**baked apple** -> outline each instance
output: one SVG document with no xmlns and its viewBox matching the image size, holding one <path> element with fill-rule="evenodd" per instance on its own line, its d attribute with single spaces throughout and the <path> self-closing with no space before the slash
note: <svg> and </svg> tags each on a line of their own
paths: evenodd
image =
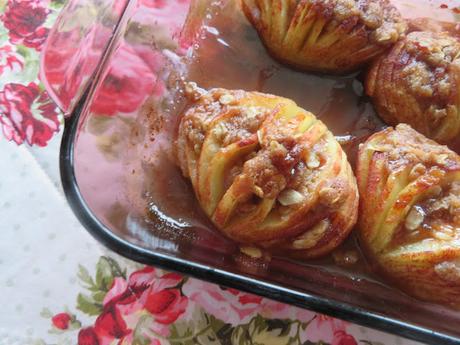
<svg viewBox="0 0 460 345">
<path fill-rule="evenodd" d="M 460 156 L 447 148 L 425 137 L 404 123 L 395 128 L 388 128 L 371 136 L 359 149 L 357 172 L 358 184 L 361 197 L 359 223 L 359 236 L 364 249 L 382 273 L 409 294 L 424 300 L 446 304 L 460 308 Z"/>
<path fill-rule="evenodd" d="M 201 207 L 219 229 L 229 237 L 242 244 L 255 246 L 293 257 L 310 258 L 321 256 L 331 251 L 345 239 L 356 222 L 358 203 L 357 185 L 345 153 L 332 134 L 323 123 L 288 99 L 262 93 L 216 89 L 205 91 L 189 85 L 187 91 L 191 101 L 180 123 L 176 148 L 179 165 L 184 175 L 189 178 Z"/>
<path fill-rule="evenodd" d="M 386 54 L 377 59 L 368 73 L 366 84 L 366 92 L 372 99 L 378 113 L 387 124 L 394 125 L 401 123 L 407 123 L 419 132 L 437 141 L 444 143 L 456 137 L 460 130 L 460 42 L 448 34 L 441 32 L 412 32 L 400 41 Z"/>
<path fill-rule="evenodd" d="M 387 0 L 285 0 L 242 0 L 242 7 L 247 17 L 258 32 L 261 39 L 271 54 L 280 61 L 301 69 L 315 71 L 334 73 L 345 73 L 356 69 L 382 53 L 392 45 L 405 33 L 407 25 L 396 8 Z"/>
</svg>

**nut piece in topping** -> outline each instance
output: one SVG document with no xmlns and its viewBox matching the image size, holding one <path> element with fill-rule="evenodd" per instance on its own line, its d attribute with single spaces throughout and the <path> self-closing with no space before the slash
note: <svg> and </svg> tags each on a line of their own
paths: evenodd
<svg viewBox="0 0 460 345">
<path fill-rule="evenodd" d="M 319 167 L 320 167 L 320 161 L 316 153 L 315 152 L 311 152 L 308 154 L 307 167 L 310 169 L 315 169 Z"/>
<path fill-rule="evenodd" d="M 405 33 L 407 26 L 397 9 L 393 6 L 389 0 L 305 0 L 301 1 L 283 0 L 242 0 L 243 12 L 258 32 L 261 39 L 271 54 L 280 61 L 301 69 L 332 73 L 344 73 L 357 69 L 382 53 L 396 42 Z"/>
<path fill-rule="evenodd" d="M 233 95 L 229 94 L 224 94 L 219 98 L 219 102 L 224 105 L 230 104 L 230 103 L 234 102 L 235 99 Z"/>
<path fill-rule="evenodd" d="M 301 203 L 305 200 L 305 197 L 300 193 L 292 189 L 286 189 L 280 193 L 277 200 L 279 201 L 281 205 L 285 206 L 289 206 Z"/>
<path fill-rule="evenodd" d="M 378 113 L 388 125 L 395 125 L 402 123 L 407 123 L 421 133 L 439 142 L 447 142 L 460 134 L 460 90 L 458 86 L 460 81 L 460 42 L 446 33 L 420 32 L 412 32 L 402 39 L 389 51 L 376 60 L 368 73 L 366 81 L 366 92 L 372 99 Z"/>
<path fill-rule="evenodd" d="M 185 176 L 189 178 L 201 207 L 219 230 L 245 247 L 258 247 L 280 254 L 303 259 L 317 257 L 329 253 L 345 239 L 356 222 L 358 201 L 356 182 L 345 154 L 333 135 L 313 114 L 299 107 L 289 99 L 260 93 L 237 90 L 212 89 L 190 103 L 180 122 L 176 146 L 177 162 Z"/>
<path fill-rule="evenodd" d="M 312 228 L 303 234 L 293 242 L 293 248 L 298 249 L 306 249 L 314 247 L 318 242 L 324 235 L 328 228 L 329 228 L 330 224 L 329 220 L 326 219 L 321 221 Z"/>
<path fill-rule="evenodd" d="M 445 304 L 460 309 L 460 280 L 455 284 L 451 283 L 457 278 L 458 268 L 451 262 L 460 262 L 460 193 L 460 156 L 447 148 L 425 137 L 407 125 L 398 125 L 396 129 L 388 128 L 371 136 L 359 150 L 357 169 L 358 184 L 361 195 L 359 225 L 359 238 L 365 252 L 381 271 L 407 293 L 424 300 Z M 372 148 L 386 146 L 385 152 Z"/>
<path fill-rule="evenodd" d="M 421 163 L 417 163 L 412 169 L 409 175 L 409 179 L 412 181 L 415 180 L 422 175 L 424 175 L 426 172 L 426 167 Z"/>
<path fill-rule="evenodd" d="M 252 258 L 253 258 L 257 259 L 262 258 L 263 254 L 262 250 L 256 247 L 246 246 L 241 246 L 240 249 L 241 253 L 242 253 Z"/>
<path fill-rule="evenodd" d="M 425 217 L 425 213 L 421 207 L 416 205 L 416 206 L 412 207 L 407 216 L 404 224 L 405 224 L 406 229 L 413 231 L 417 229 L 421 226 L 423 222 Z"/>
</svg>

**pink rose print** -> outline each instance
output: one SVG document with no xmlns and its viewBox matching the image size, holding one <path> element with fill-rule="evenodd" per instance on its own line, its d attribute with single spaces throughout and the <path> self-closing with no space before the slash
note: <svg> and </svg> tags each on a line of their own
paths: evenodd
<svg viewBox="0 0 460 345">
<path fill-rule="evenodd" d="M 95 70 L 107 42 L 111 34 L 111 30 L 101 25 L 94 25 L 83 37 L 78 28 L 70 31 L 59 31 L 55 29 L 49 37 L 43 52 L 41 71 L 42 80 L 47 84 L 47 88 L 53 90 L 57 102 L 61 108 L 67 110 L 71 104 L 78 96 L 79 91 L 83 89 L 84 84 L 89 78 Z"/>
<path fill-rule="evenodd" d="M 3 21 L 5 28 L 9 30 L 9 34 L 10 42 L 14 44 L 22 44 L 28 47 L 39 50 L 44 42 L 48 33 L 48 28 L 41 27 L 50 11 L 50 10 L 46 8 L 44 2 L 40 0 L 10 0 L 7 5 L 6 12 L 0 17 Z"/>
<path fill-rule="evenodd" d="M 265 318 L 272 319 L 286 319 L 297 320 L 304 323 L 308 323 L 311 321 L 315 320 L 316 313 L 305 309 L 298 308 L 279 302 L 264 298 L 260 304 L 260 309 L 258 313 Z"/>
<path fill-rule="evenodd" d="M 342 334 L 346 334 L 345 332 L 349 324 L 348 322 L 333 318 L 325 315 L 317 314 L 307 327 L 306 334 L 308 334 L 308 338 L 310 341 L 317 342 L 321 341 L 331 343 Z M 337 333 L 337 337 L 335 336 Z M 346 343 L 342 344 L 345 345 Z"/>
<path fill-rule="evenodd" d="M 352 335 L 348 334 L 344 331 L 343 330 L 339 330 L 334 333 L 334 339 L 331 345 L 358 345 L 357 341 L 355 339 Z"/>
<path fill-rule="evenodd" d="M 111 59 L 110 63 L 105 76 L 95 95 L 91 109 L 95 114 L 112 115 L 119 113 L 129 113 L 134 111 L 140 106 L 147 96 L 154 94 L 161 95 L 164 91 L 164 86 L 162 81 L 158 79 L 157 74 L 163 64 L 163 59 L 161 54 L 152 50 L 153 49 L 144 46 L 134 47 L 126 43 L 122 43 Z"/>
<path fill-rule="evenodd" d="M 198 343 L 206 344 L 210 341 L 214 343 L 296 344 L 358 345 L 358 341 L 349 332 L 349 323 L 251 294 L 182 276 L 175 273 L 165 273 L 152 267 L 145 267 L 131 273 L 127 279 L 126 272 L 115 260 L 102 256 L 97 265 L 95 278 L 91 277 L 85 268 L 80 268 L 78 275 L 88 290 L 93 293 L 80 301 L 80 294 L 77 300 L 77 309 L 96 319 L 94 325 L 80 329 L 78 336 L 78 345 L 115 345 L 142 344 L 149 345 Z M 69 329 L 73 329 L 72 322 L 80 324 L 73 314 L 68 314 L 72 317 Z M 378 343 L 361 339 L 362 343 Z"/>
<path fill-rule="evenodd" d="M 253 317 L 255 312 L 259 310 L 263 298 L 255 295 L 249 294 L 233 289 L 225 289 L 216 285 L 193 279 L 189 279 L 183 288 L 184 294 L 188 296 L 190 300 L 194 301 L 202 307 L 206 312 L 227 323 L 234 325 L 248 322 Z"/>
<path fill-rule="evenodd" d="M 151 313 L 155 317 L 155 321 L 162 324 L 170 324 L 177 320 L 180 315 L 184 313 L 187 305 L 187 300 L 185 296 L 181 296 L 179 289 L 168 289 L 166 290 L 162 290 L 158 292 L 154 292 L 149 294 L 145 305 L 145 309 Z"/>
<path fill-rule="evenodd" d="M 40 90 L 37 84 L 33 83 L 26 85 L 11 83 L 6 85 L 0 93 L 0 123 L 5 137 L 9 140 L 14 140 L 18 145 L 25 141 L 31 145 L 45 146 L 55 132 L 59 131 L 59 120 L 55 105 L 49 98 L 46 92 Z"/>
<path fill-rule="evenodd" d="M 96 334 L 93 327 L 88 327 L 80 330 L 78 336 L 78 345 L 99 345 L 99 342 Z"/>
<path fill-rule="evenodd" d="M 68 329 L 70 321 L 71 321 L 71 316 L 67 313 L 59 313 L 52 317 L 51 321 L 54 326 L 59 329 L 64 330 Z"/>
<path fill-rule="evenodd" d="M 0 76 L 6 72 L 19 72 L 24 66 L 24 61 L 23 57 L 15 52 L 14 46 L 7 44 L 0 48 Z"/>
<path fill-rule="evenodd" d="M 179 274 L 171 273 L 159 276 L 154 268 L 146 267 L 132 273 L 127 280 L 121 277 L 115 277 L 111 287 L 104 297 L 102 313 L 97 318 L 93 328 L 85 329 L 84 338 L 96 339 L 98 345 L 109 345 L 115 340 L 130 342 L 134 331 L 128 327 L 129 320 L 137 317 L 137 312 L 148 312 L 152 317 L 152 329 L 159 334 L 168 335 L 168 325 L 176 321 L 186 310 L 188 303 L 187 297 L 183 296 L 178 286 L 182 283 L 183 279 Z"/>
<path fill-rule="evenodd" d="M 124 315 L 129 315 L 143 308 L 147 295 L 146 291 L 151 287 L 155 279 L 157 279 L 154 268 L 150 267 L 146 267 L 141 270 L 136 271 L 132 273 L 127 281 L 120 277 L 115 278 L 111 288 L 106 295 L 103 302 L 104 308 L 110 308 L 115 305 L 117 306 Z"/>
<path fill-rule="evenodd" d="M 116 307 L 117 306 L 112 306 L 99 315 L 95 323 L 94 330 L 98 337 L 100 344 L 109 344 L 114 339 L 120 339 L 129 334 L 132 330 L 128 330 L 127 326 L 120 312 Z"/>
</svg>

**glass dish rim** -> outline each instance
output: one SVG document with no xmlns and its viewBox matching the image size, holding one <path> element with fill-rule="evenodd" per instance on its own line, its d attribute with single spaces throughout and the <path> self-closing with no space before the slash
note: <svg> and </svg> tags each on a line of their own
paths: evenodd
<svg viewBox="0 0 460 345">
<path fill-rule="evenodd" d="M 345 303 L 284 287 L 243 275 L 230 272 L 162 253 L 157 253 L 141 247 L 118 236 L 98 220 L 84 200 L 77 183 L 74 166 L 74 146 L 78 128 L 78 121 L 88 99 L 91 87 L 95 81 L 93 77 L 88 86 L 70 115 L 66 117 L 59 155 L 59 162 L 61 182 L 67 202 L 80 222 L 93 237 L 109 249 L 129 259 L 145 264 L 180 273 L 212 283 L 221 285 L 251 293 L 284 303 L 341 319 L 413 340 L 430 344 L 460 345 L 460 338 L 440 332 L 436 332 L 425 327 L 415 325 L 390 317 Z"/>
</svg>

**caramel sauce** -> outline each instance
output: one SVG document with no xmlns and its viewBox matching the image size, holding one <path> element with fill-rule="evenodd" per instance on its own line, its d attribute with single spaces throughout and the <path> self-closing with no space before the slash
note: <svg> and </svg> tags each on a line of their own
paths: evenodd
<svg viewBox="0 0 460 345">
<path fill-rule="evenodd" d="M 254 30 L 238 7 L 238 1 L 229 1 L 215 4 L 209 8 L 191 57 L 186 62 L 185 80 L 196 82 L 201 87 L 206 89 L 220 87 L 230 89 L 240 89 L 268 93 L 293 99 L 298 105 L 313 113 L 326 124 L 344 148 L 354 169 L 358 145 L 370 135 L 384 128 L 385 124 L 377 115 L 370 100 L 364 93 L 363 80 L 364 70 L 341 76 L 323 75 L 295 70 L 279 63 L 270 56 Z M 155 142 L 164 149 L 162 155 L 155 157 L 157 168 L 153 169 L 148 165 L 146 182 L 143 188 L 150 201 L 151 222 L 157 227 L 173 218 L 177 223 L 173 227 L 177 233 L 191 233 L 187 229 L 194 227 L 206 232 L 211 232 L 215 238 L 211 242 L 214 250 L 220 245 L 223 252 L 240 255 L 237 246 L 216 231 L 200 208 L 189 183 L 181 174 L 174 160 L 172 143 L 184 104 L 179 96 L 170 111 L 166 127 L 171 132 L 156 137 Z M 454 22 L 459 19 L 455 9 L 460 5 L 460 1 L 393 0 L 406 18 L 414 18 L 435 16 L 440 20 Z M 337 265 L 331 256 L 303 264 L 319 265 L 330 271 L 346 272 L 353 279 L 365 279 L 377 280 L 361 252 L 353 233 L 338 250 L 344 252 L 357 253 L 358 259 L 350 265 Z M 449 145 L 460 153 L 460 140 Z M 196 241 L 205 241 L 205 236 L 198 235 Z"/>
<path fill-rule="evenodd" d="M 460 223 L 455 211 L 453 211 L 448 207 L 443 206 L 439 207 L 432 207 L 438 203 L 442 203 L 443 199 L 448 198 L 452 194 L 457 196 L 458 191 L 452 191 L 453 184 L 449 184 L 436 196 L 427 196 L 414 205 L 412 209 L 416 208 L 421 215 L 419 220 L 420 224 L 414 229 L 408 229 L 404 223 L 400 224 L 391 242 L 391 248 L 395 249 L 401 246 L 408 245 L 425 241 L 434 241 L 438 242 L 458 240 L 460 236 Z M 459 201 L 456 196 L 454 202 L 445 202 L 450 206 Z"/>
</svg>

